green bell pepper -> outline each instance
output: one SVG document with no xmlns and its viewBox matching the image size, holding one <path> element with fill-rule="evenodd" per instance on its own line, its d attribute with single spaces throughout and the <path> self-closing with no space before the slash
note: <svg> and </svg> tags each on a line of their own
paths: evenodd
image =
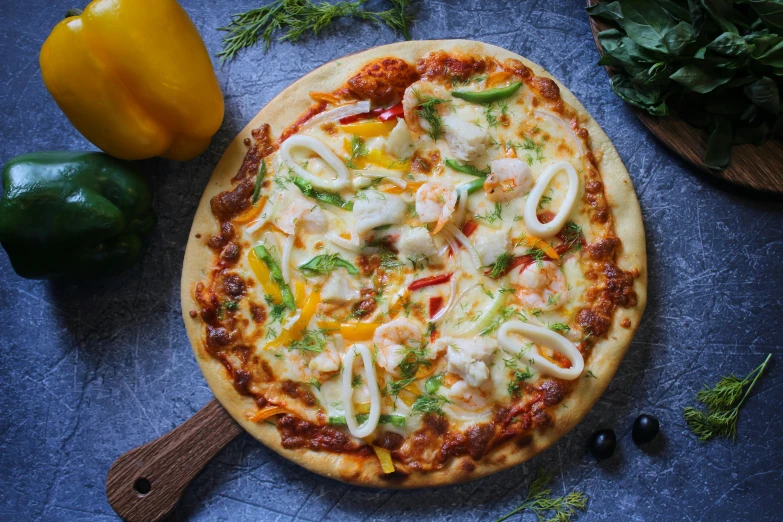
<svg viewBox="0 0 783 522">
<path fill-rule="evenodd" d="M 22 277 L 32 279 L 69 278 L 92 278 L 116 274 L 130 267 L 142 253 L 142 236 L 153 228 L 157 217 L 151 207 L 152 197 L 150 183 L 133 165 L 101 153 L 87 152 L 41 152 L 21 155 L 6 162 L 2 174 L 3 196 L 0 200 L 0 242 L 9 256 L 14 271 Z"/>
<path fill-rule="evenodd" d="M 453 97 L 462 99 L 472 103 L 487 104 L 507 98 L 511 96 L 522 86 L 522 82 L 516 82 L 504 87 L 490 89 L 482 91 L 454 91 L 451 93 Z"/>
</svg>

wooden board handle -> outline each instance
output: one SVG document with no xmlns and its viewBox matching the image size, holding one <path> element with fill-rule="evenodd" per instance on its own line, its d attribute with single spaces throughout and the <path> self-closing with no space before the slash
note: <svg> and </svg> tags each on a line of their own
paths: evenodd
<svg viewBox="0 0 783 522">
<path fill-rule="evenodd" d="M 181 497 L 186 487 L 215 455 L 243 431 L 217 401 L 214 399 L 191 418 L 170 432 L 142 446 L 133 449 L 120 456 L 111 466 L 106 481 L 106 492 L 110 505 L 119 516 L 130 522 L 151 522 L 160 520 L 171 512 Z"/>
</svg>

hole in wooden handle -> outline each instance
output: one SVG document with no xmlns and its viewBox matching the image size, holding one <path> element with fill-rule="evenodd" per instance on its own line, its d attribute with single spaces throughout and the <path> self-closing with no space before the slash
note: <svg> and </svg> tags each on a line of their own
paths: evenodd
<svg viewBox="0 0 783 522">
<path fill-rule="evenodd" d="M 243 430 L 214 399 L 187 421 L 170 432 L 157 439 L 123 454 L 111 465 L 106 482 L 106 492 L 110 504 L 117 514 L 129 522 L 154 522 L 162 519 L 173 510 L 187 486 L 210 460 Z"/>
</svg>

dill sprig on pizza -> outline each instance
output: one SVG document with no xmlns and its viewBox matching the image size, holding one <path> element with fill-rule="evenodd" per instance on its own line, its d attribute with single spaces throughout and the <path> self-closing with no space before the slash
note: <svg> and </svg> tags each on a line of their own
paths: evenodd
<svg viewBox="0 0 783 522">
<path fill-rule="evenodd" d="M 219 397 L 256 437 L 311 469 L 351 482 L 376 485 L 430 485 L 465 480 L 513 465 L 541 451 L 584 416 L 613 373 L 639 321 L 644 303 L 644 243 L 637 204 L 627 175 L 605 136 L 572 96 L 538 67 L 500 49 L 469 42 L 418 42 L 371 51 L 326 66 L 312 82 L 307 77 L 262 112 L 234 146 L 246 155 L 220 164 L 200 211 L 186 261 L 189 310 L 188 328 L 203 370 Z M 602 378 L 588 380 L 587 362 Z"/>
</svg>

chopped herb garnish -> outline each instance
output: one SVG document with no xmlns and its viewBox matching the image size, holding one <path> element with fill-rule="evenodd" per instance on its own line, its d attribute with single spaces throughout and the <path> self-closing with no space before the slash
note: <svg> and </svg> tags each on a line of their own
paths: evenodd
<svg viewBox="0 0 783 522">
<path fill-rule="evenodd" d="M 425 391 L 429 394 L 435 394 L 440 387 L 443 383 L 444 379 L 444 374 L 439 374 L 429 378 L 425 383 Z"/>
<path fill-rule="evenodd" d="M 561 333 L 568 333 L 571 329 L 569 326 L 563 323 L 553 323 L 549 325 L 548 324 L 549 329 L 556 332 Z"/>
<path fill-rule="evenodd" d="M 316 378 L 312 378 L 306 382 L 309 384 L 313 386 L 318 390 L 322 389 L 321 388 L 321 384 Z"/>
<path fill-rule="evenodd" d="M 419 104 L 417 111 L 418 115 L 429 124 L 428 134 L 432 140 L 436 140 L 441 137 L 443 129 L 443 121 L 441 116 L 436 107 L 440 104 L 449 102 L 447 100 L 430 96 L 421 96 L 418 90 L 413 90 Z"/>
<path fill-rule="evenodd" d="M 362 375 L 356 374 L 353 378 L 351 382 L 351 387 L 354 388 L 361 386 L 363 384 L 363 380 L 361 376 Z"/>
<path fill-rule="evenodd" d="M 426 395 L 422 395 L 418 397 L 411 407 L 411 412 L 420 414 L 429 413 L 437 413 L 439 416 L 444 414 L 442 407 L 446 404 L 450 404 L 453 402 L 446 397 L 439 395 L 430 394 Z"/>
<path fill-rule="evenodd" d="M 326 330 L 320 329 L 316 330 L 304 329 L 302 331 L 300 339 L 292 342 L 289 347 L 290 350 L 299 350 L 303 352 L 314 353 L 319 353 L 323 352 L 326 345 L 326 340 L 325 336 Z"/>
<path fill-rule="evenodd" d="M 502 219 L 502 207 L 500 202 L 496 202 L 494 206 L 494 210 L 491 212 L 487 211 L 485 215 L 476 214 L 474 218 L 484 220 L 489 224 L 492 224 L 497 221 Z"/>
<path fill-rule="evenodd" d="M 488 265 L 492 268 L 489 274 L 488 274 L 491 279 L 497 279 L 504 275 L 508 269 L 509 266 L 514 257 L 513 255 L 507 252 L 505 252 L 500 255 L 492 265 Z"/>
<path fill-rule="evenodd" d="M 353 135 L 350 140 L 351 150 L 351 155 L 349 159 L 345 162 L 347 167 L 353 169 L 357 169 L 358 167 L 355 161 L 357 158 L 365 156 L 369 153 L 369 151 L 363 138 L 357 135 Z"/>
</svg>

